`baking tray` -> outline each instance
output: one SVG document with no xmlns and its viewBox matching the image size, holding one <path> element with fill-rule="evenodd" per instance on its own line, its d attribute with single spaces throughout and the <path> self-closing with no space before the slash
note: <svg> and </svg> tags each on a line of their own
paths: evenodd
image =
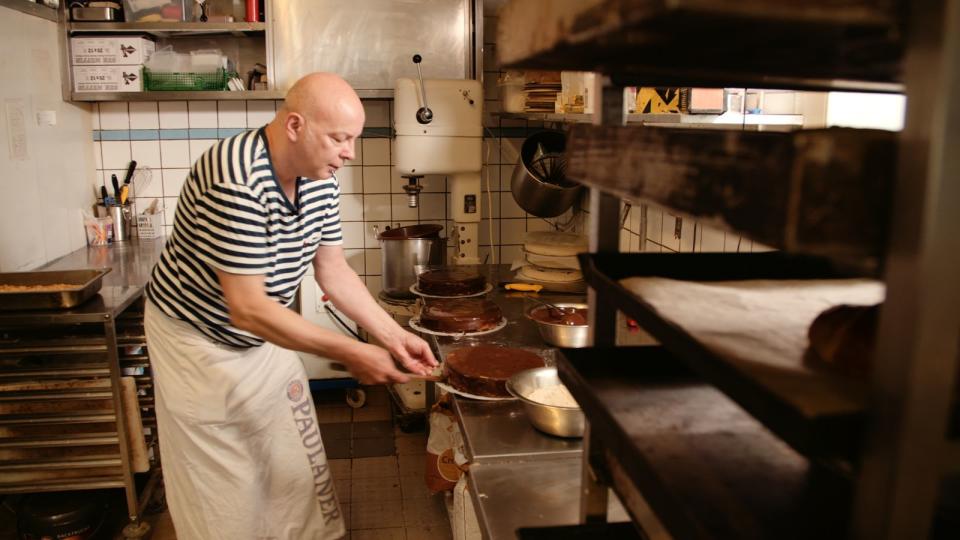
<svg viewBox="0 0 960 540">
<path fill-rule="evenodd" d="M 98 292 L 102 285 L 103 276 L 110 272 L 111 268 L 93 269 L 0 273 L 0 311 L 9 311 L 43 309 L 68 309 L 81 304 Z M 25 286 L 62 285 L 54 290 L 37 291 L 2 291 L 5 285 Z"/>
<path fill-rule="evenodd" d="M 783 378 L 773 381 L 763 369 L 753 370 L 715 353 L 678 325 L 661 317 L 655 309 L 620 284 L 621 279 L 637 276 L 653 276 L 692 281 L 832 279 L 858 278 L 825 258 L 788 254 L 781 251 L 749 254 L 584 254 L 578 255 L 586 282 L 600 295 L 637 322 L 669 351 L 689 366 L 708 382 L 714 385 L 799 452 L 809 456 L 822 456 L 854 459 L 858 456 L 867 409 L 865 381 L 842 378 L 829 373 L 808 375 L 803 378 Z M 821 407 L 809 407 L 816 396 L 831 390 L 845 396 L 863 396 L 857 410 L 825 410 Z"/>
</svg>

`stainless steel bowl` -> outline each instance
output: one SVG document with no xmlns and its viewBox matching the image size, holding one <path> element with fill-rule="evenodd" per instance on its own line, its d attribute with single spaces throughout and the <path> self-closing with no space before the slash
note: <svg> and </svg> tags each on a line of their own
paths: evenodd
<svg viewBox="0 0 960 540">
<path fill-rule="evenodd" d="M 588 347 L 588 343 L 589 325 L 568 325 L 549 323 L 537 320 L 531 316 L 531 312 L 535 310 L 540 309 L 543 305 L 537 304 L 526 310 L 526 317 L 535 323 L 541 336 L 546 343 L 557 347 L 578 348 Z M 579 303 L 572 303 L 552 302 L 556 307 L 565 307 L 587 309 L 587 304 Z"/>
<path fill-rule="evenodd" d="M 535 389 L 547 386 L 553 386 L 561 384 L 555 367 L 544 367 L 527 370 L 517 373 L 507 380 L 506 387 L 508 392 L 522 402 L 528 417 L 535 428 L 552 435 L 571 438 L 582 437 L 584 432 L 584 416 L 582 410 L 578 407 L 565 407 L 542 404 L 531 400 L 527 398 Z"/>
</svg>

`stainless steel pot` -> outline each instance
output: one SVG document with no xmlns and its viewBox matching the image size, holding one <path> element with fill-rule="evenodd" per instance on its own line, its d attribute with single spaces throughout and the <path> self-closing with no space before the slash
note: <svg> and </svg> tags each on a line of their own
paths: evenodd
<svg viewBox="0 0 960 540">
<path fill-rule="evenodd" d="M 565 178 L 562 173 L 563 169 L 563 153 L 565 148 L 566 136 L 560 131 L 542 131 L 532 135 L 523 142 L 518 161 L 514 169 L 511 181 L 511 192 L 518 205 L 527 212 L 539 217 L 557 217 L 575 204 L 581 192 L 582 186 Z"/>
<path fill-rule="evenodd" d="M 416 281 L 415 265 L 438 265 L 443 264 L 445 252 L 445 239 L 439 237 L 441 225 L 415 225 L 386 230 L 381 232 L 375 227 L 381 249 L 382 277 L 382 289 L 388 296 L 396 298 L 410 298 L 414 296 L 409 289 Z"/>
</svg>

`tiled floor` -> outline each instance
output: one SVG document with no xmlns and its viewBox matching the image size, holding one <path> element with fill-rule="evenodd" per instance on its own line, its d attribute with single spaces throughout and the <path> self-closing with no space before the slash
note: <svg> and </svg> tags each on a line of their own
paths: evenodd
<svg viewBox="0 0 960 540">
<path fill-rule="evenodd" d="M 347 540 L 440 540 L 452 538 L 442 494 L 431 494 L 424 483 L 426 437 L 424 432 L 407 434 L 393 426 L 389 397 L 384 387 L 369 387 L 367 391 L 367 404 L 361 409 L 351 409 L 345 403 L 342 391 L 327 391 L 315 395 L 318 416 L 337 491 L 348 525 Z M 175 540 L 175 534 L 167 513 L 156 516 L 153 540 Z"/>
</svg>

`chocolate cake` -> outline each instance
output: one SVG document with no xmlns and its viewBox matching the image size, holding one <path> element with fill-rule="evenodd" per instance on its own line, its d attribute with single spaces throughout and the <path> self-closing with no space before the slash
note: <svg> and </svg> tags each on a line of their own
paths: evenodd
<svg viewBox="0 0 960 540">
<path fill-rule="evenodd" d="M 464 268 L 443 268 L 435 270 L 426 271 L 418 276 L 418 288 L 420 292 L 430 295 L 443 296 L 462 296 L 480 293 L 486 286 L 486 278 L 476 271 Z"/>
<path fill-rule="evenodd" d="M 431 299 L 426 302 L 420 313 L 420 325 L 424 328 L 440 332 L 456 333 L 460 332 L 473 333 L 492 329 L 499 324 L 502 318 L 502 313 L 498 305 L 492 301 L 484 298 L 443 298 L 441 299 Z"/>
<path fill-rule="evenodd" d="M 543 366 L 545 361 L 539 356 L 526 350 L 492 345 L 478 345 L 454 349 L 445 359 L 444 370 L 448 383 L 458 390 L 475 395 L 490 397 L 509 397 L 505 382 L 513 375 L 521 371 Z"/>
</svg>

